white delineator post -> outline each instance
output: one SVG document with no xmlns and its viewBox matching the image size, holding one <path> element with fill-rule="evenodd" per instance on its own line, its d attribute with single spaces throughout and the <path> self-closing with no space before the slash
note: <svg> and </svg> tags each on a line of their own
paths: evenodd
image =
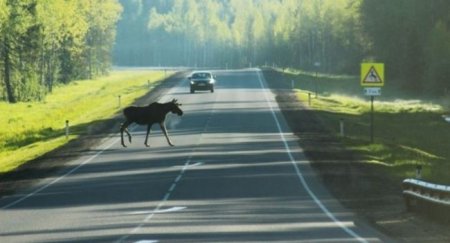
<svg viewBox="0 0 450 243">
<path fill-rule="evenodd" d="M 344 137 L 345 136 L 344 129 L 344 123 L 343 119 L 340 119 L 340 123 L 339 121 L 340 125 L 340 136 Z"/>
<path fill-rule="evenodd" d="M 65 133 L 66 139 L 68 139 L 69 133 L 69 120 L 66 120 L 65 123 Z"/>
</svg>

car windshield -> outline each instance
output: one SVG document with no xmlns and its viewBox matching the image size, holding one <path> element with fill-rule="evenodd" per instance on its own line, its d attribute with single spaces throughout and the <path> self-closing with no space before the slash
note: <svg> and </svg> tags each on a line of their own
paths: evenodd
<svg viewBox="0 0 450 243">
<path fill-rule="evenodd" d="M 211 78 L 211 74 L 209 73 L 194 73 L 192 76 L 192 78 Z"/>
</svg>

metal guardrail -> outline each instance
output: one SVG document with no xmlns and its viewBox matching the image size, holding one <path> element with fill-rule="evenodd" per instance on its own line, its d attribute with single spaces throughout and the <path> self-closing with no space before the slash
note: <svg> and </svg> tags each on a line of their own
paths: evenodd
<svg viewBox="0 0 450 243">
<path fill-rule="evenodd" d="M 444 218 L 446 221 L 450 220 L 450 186 L 435 184 L 415 179 L 405 179 L 402 184 L 404 200 L 408 211 L 412 211 L 414 209 L 418 209 L 421 211 L 425 211 L 440 218 Z"/>
</svg>

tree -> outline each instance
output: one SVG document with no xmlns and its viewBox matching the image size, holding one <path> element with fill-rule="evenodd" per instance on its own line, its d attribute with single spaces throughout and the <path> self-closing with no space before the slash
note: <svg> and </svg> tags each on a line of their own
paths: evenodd
<svg viewBox="0 0 450 243">
<path fill-rule="evenodd" d="M 450 63 L 450 31 L 448 27 L 445 22 L 439 20 L 435 25 L 429 37 L 425 51 L 426 59 L 425 76 L 425 80 L 428 80 L 426 89 L 439 94 L 448 96 L 450 93 L 450 85 L 448 79 L 450 76 L 450 69 L 449 71 Z"/>
<path fill-rule="evenodd" d="M 30 60 L 35 53 L 31 50 L 35 45 L 35 40 L 32 38 L 36 36 L 37 28 L 35 21 L 36 2 L 33 0 L 22 1 L 18 2 L 7 0 L 5 4 L 6 6 L 3 15 L 6 11 L 7 14 L 3 16 L 4 21 L 1 29 L 3 30 L 1 39 L 3 44 L 1 52 L 3 71 L 3 80 L 7 95 L 8 102 L 13 103 L 17 103 L 19 96 L 24 97 L 28 95 L 21 92 L 25 90 L 20 87 L 26 87 L 26 81 L 23 77 L 30 76 L 30 71 L 27 65 Z M 28 53 L 27 51 L 32 51 Z"/>
<path fill-rule="evenodd" d="M 371 0 L 364 0 L 361 4 L 360 11 L 363 22 L 363 28 L 372 42 L 371 55 L 378 60 L 386 63 L 387 71 L 390 77 L 394 78 L 400 86 L 407 90 L 414 92 L 423 92 L 423 90 L 436 91 L 445 87 L 438 80 L 436 83 L 434 79 L 447 74 L 442 68 L 438 68 L 442 62 L 437 60 L 442 60 L 449 59 L 442 56 L 439 52 L 446 53 L 448 42 L 444 41 L 449 24 L 449 9 L 450 1 L 438 0 L 428 2 L 419 0 L 399 0 L 395 1 L 381 0 L 377 1 Z M 439 22 L 447 24 L 439 26 Z"/>
<path fill-rule="evenodd" d="M 115 25 L 119 17 L 122 10 L 121 5 L 119 5 L 117 1 L 113 0 L 96 1 L 92 0 L 87 1 L 79 0 L 78 8 L 80 9 L 85 19 L 85 21 L 88 25 L 88 30 L 86 34 L 86 38 L 83 52 L 83 56 L 88 70 L 81 70 L 87 73 L 86 77 L 91 78 L 97 75 L 106 74 L 107 71 L 112 62 L 110 54 L 115 36 Z"/>
<path fill-rule="evenodd" d="M 448 12 L 450 2 L 446 0 L 425 1 L 421 0 L 279 0 L 211 0 L 131 1 L 121 0 L 126 7 L 123 22 L 119 23 L 119 40 L 125 39 L 134 46 L 117 45 L 116 54 L 122 48 L 133 48 L 133 51 L 121 52 L 123 56 L 117 56 L 121 60 L 135 60 L 139 52 L 139 62 L 149 65 L 175 65 L 230 66 L 239 67 L 274 63 L 283 67 L 292 67 L 308 70 L 316 70 L 315 63 L 320 62 L 321 72 L 331 72 L 356 74 L 359 70 L 359 64 L 364 60 L 385 62 L 387 75 L 396 80 L 399 85 L 417 91 L 423 89 L 424 79 L 434 79 L 448 74 L 440 66 L 442 55 L 433 55 L 441 50 L 445 54 L 447 49 L 445 40 L 449 25 Z M 142 25 L 142 21 L 148 21 L 147 30 L 137 27 L 132 33 L 121 29 L 136 20 Z M 142 41 L 136 42 L 128 36 L 132 36 Z M 129 34 L 123 37 L 122 32 Z"/>
<path fill-rule="evenodd" d="M 54 82 L 61 82 L 66 83 L 77 78 L 88 77 L 106 73 L 112 62 L 110 55 L 115 36 L 115 26 L 121 11 L 121 7 L 116 0 L 89 1 L 83 0 L 68 1 L 64 0 L 26 0 L 22 1 L 8 0 L 0 0 L 0 67 L 1 82 L 5 91 L 5 99 L 12 103 L 19 101 L 41 100 L 47 92 L 51 92 Z"/>
</svg>

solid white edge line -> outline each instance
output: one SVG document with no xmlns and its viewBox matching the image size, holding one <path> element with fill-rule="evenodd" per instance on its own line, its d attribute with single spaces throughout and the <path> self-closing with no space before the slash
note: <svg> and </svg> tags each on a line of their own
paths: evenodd
<svg viewBox="0 0 450 243">
<path fill-rule="evenodd" d="M 69 175 L 70 175 L 76 171 L 81 167 L 88 163 L 97 157 L 112 146 L 119 141 L 119 137 L 115 139 L 109 144 L 103 148 L 94 155 L 85 160 L 75 167 L 70 170 L 59 177 L 44 185 L 35 190 L 28 194 L 4 206 L 0 207 L 0 209 L 6 209 L 16 205 L 21 202 L 33 196 L 42 191 L 61 180 Z M 138 127 L 136 125 L 132 125 L 130 129 L 132 131 Z M 111 139 L 113 135 L 111 135 L 106 139 Z M 103 144 L 105 143 L 102 143 L 99 147 Z"/>
<path fill-rule="evenodd" d="M 106 150 L 113 146 L 113 145 L 119 141 L 119 139 L 115 139 L 114 141 L 99 151 L 94 155 L 85 160 L 81 163 L 69 171 L 65 173 L 61 176 L 42 186 L 28 194 L 4 206 L 0 207 L 0 209 L 6 209 L 16 205 L 21 202 L 33 196 L 42 191 L 61 180 L 73 173 L 81 167 L 88 163 L 97 157 L 101 154 Z"/>
<path fill-rule="evenodd" d="M 289 158 L 302 185 L 309 195 L 320 208 L 327 216 L 329 218 L 334 222 L 347 233 L 354 238 L 360 242 L 369 242 L 363 238 L 356 233 L 335 217 L 328 209 L 320 200 L 310 188 L 299 168 L 293 156 L 289 146 L 283 133 L 278 119 L 272 106 L 269 101 L 266 90 L 263 80 L 264 78 L 261 73 L 261 69 L 256 69 L 258 79 L 262 88 L 263 88 L 265 99 L 270 109 L 272 116 L 273 117 L 280 135 L 285 148 L 287 152 Z"/>
</svg>

